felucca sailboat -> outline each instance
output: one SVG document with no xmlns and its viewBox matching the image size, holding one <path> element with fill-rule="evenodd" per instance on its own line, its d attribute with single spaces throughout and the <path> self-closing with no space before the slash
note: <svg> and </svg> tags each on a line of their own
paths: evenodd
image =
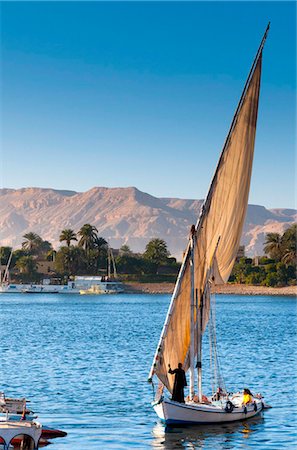
<svg viewBox="0 0 297 450">
<path fill-rule="evenodd" d="M 268 24 L 250 71 L 220 156 L 218 164 L 198 220 L 192 227 L 188 244 L 177 280 L 149 376 L 149 382 L 156 376 L 159 380 L 159 387 L 157 397 L 153 403 L 157 415 L 168 424 L 181 423 L 201 424 L 206 423 L 220 423 L 240 420 L 252 417 L 260 413 L 264 406 L 261 398 L 253 398 L 251 403 L 242 406 L 242 395 L 232 396 L 228 394 L 219 375 L 216 346 L 215 323 L 211 318 L 215 316 L 212 311 L 211 290 L 212 286 L 226 283 L 233 267 L 238 250 L 247 207 L 252 167 L 256 129 L 260 87 L 262 56 L 263 49 L 269 28 Z M 219 396 L 215 399 L 202 396 L 202 376 L 203 372 L 202 355 L 202 337 L 208 323 L 212 331 L 213 349 L 211 359 L 217 375 L 214 383 L 219 390 Z M 183 404 L 167 398 L 162 394 L 165 387 L 172 395 L 174 379 L 168 372 L 169 363 L 175 369 L 180 362 L 190 378 L 189 396 Z"/>
</svg>

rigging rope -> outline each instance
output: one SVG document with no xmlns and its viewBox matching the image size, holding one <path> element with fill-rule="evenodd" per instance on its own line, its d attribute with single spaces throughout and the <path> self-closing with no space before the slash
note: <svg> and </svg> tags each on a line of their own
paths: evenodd
<svg viewBox="0 0 297 450">
<path fill-rule="evenodd" d="M 225 393 L 226 391 L 226 387 L 224 379 L 222 374 L 216 336 L 216 317 L 215 313 L 216 307 L 215 296 L 213 293 L 211 297 L 210 310 L 209 330 L 210 350 L 210 369 L 212 377 L 212 391 L 213 395 L 219 386 Z"/>
<path fill-rule="evenodd" d="M 209 343 L 210 361 L 210 370 L 211 378 L 212 392 L 212 396 L 215 392 L 215 386 L 213 374 L 213 370 L 212 357 L 213 359 L 212 350 L 212 337 L 210 323 L 209 321 Z"/>
</svg>

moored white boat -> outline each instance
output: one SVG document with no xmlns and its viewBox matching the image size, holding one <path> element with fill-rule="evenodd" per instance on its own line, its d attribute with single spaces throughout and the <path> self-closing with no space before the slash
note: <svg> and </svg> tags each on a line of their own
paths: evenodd
<svg viewBox="0 0 297 450">
<path fill-rule="evenodd" d="M 102 294 L 116 294 L 124 292 L 124 284 L 117 279 L 116 263 L 113 256 L 112 249 L 108 246 L 108 269 L 107 276 L 98 276 L 91 275 L 75 276 L 73 280 L 69 281 L 67 285 L 51 284 L 50 279 L 44 279 L 42 284 L 27 283 L 27 284 L 10 283 L 9 278 L 9 266 L 11 262 L 13 252 L 11 252 L 3 277 L 2 277 L 0 271 L 0 293 L 7 294 L 23 293 L 24 294 L 91 294 L 95 295 Z M 112 274 L 111 265 L 113 268 L 113 276 Z"/>
<path fill-rule="evenodd" d="M 124 292 L 123 283 L 115 279 L 107 277 L 101 277 L 91 276 L 89 277 L 75 277 L 75 284 L 76 288 L 79 288 L 79 293 L 82 295 L 91 295 L 112 294 L 116 294 Z"/>
<path fill-rule="evenodd" d="M 108 282 L 104 282 L 103 281 L 101 285 L 94 285 L 87 289 L 84 289 L 80 290 L 80 294 L 83 295 L 93 295 L 112 294 L 116 294 L 123 293 L 124 291 L 123 284 L 119 282 L 115 281 L 114 282 L 110 281 Z"/>
<path fill-rule="evenodd" d="M 6 283 L 2 283 L 0 286 L 0 294 L 17 294 L 15 293 L 29 294 L 79 294 L 79 289 L 75 287 L 75 285 L 70 281 L 67 285 L 62 285 L 40 284 L 28 284 Z"/>
<path fill-rule="evenodd" d="M 17 293 L 28 294 L 101 294 L 108 294 L 110 293 L 115 294 L 124 292 L 124 285 L 119 281 L 111 279 L 105 279 L 108 277 L 96 276 L 76 276 L 73 281 L 69 281 L 67 285 L 41 284 L 30 284 L 4 283 L 0 284 L 0 293 L 13 294 Z"/>
</svg>

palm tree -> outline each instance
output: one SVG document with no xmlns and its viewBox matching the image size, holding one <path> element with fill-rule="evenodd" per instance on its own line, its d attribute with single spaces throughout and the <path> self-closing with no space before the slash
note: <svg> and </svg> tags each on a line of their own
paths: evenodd
<svg viewBox="0 0 297 450">
<path fill-rule="evenodd" d="M 56 256 L 57 252 L 57 251 L 52 248 L 52 249 L 47 252 L 45 256 L 45 259 L 48 261 L 55 261 Z"/>
<path fill-rule="evenodd" d="M 37 247 L 36 251 L 38 255 L 41 259 L 47 259 L 49 252 L 50 254 L 53 250 L 52 244 L 48 241 L 41 240 L 41 241 L 38 248 Z"/>
<path fill-rule="evenodd" d="M 282 236 L 278 233 L 269 233 L 266 235 L 266 239 L 264 245 L 264 252 L 270 256 L 272 258 L 278 261 L 282 258 L 282 249 L 283 251 L 282 244 Z"/>
<path fill-rule="evenodd" d="M 296 263 L 296 245 L 292 244 L 290 246 L 285 249 L 285 252 L 283 257 L 282 260 L 285 264 L 290 265 L 295 265 Z"/>
<path fill-rule="evenodd" d="M 107 241 L 102 237 L 100 237 L 96 236 L 96 238 L 94 242 L 94 247 L 99 250 L 99 251 L 103 249 L 107 249 L 108 245 Z"/>
<path fill-rule="evenodd" d="M 44 240 L 37 234 L 33 232 L 29 232 L 23 236 L 25 240 L 22 244 L 22 248 L 28 252 L 30 254 L 35 256 L 39 259 L 45 259 L 48 253 L 53 250 L 52 244 L 48 241 Z"/>
<path fill-rule="evenodd" d="M 80 247 L 75 246 L 71 245 L 70 247 L 62 246 L 59 250 L 56 255 L 55 262 L 55 269 L 58 273 L 69 276 L 70 275 L 75 275 L 84 273 L 86 265 L 86 256 L 84 250 Z"/>
<path fill-rule="evenodd" d="M 91 249 L 95 247 L 95 243 L 98 237 L 97 235 L 98 231 L 96 227 L 89 224 L 84 224 L 81 228 L 78 233 L 80 237 L 80 239 L 78 243 L 79 246 L 84 248 L 87 254 L 88 254 Z"/>
<path fill-rule="evenodd" d="M 36 264 L 35 259 L 31 256 L 22 256 L 16 263 L 16 267 L 18 268 L 20 272 L 29 275 L 27 276 L 32 276 L 36 271 Z"/>
<path fill-rule="evenodd" d="M 12 249 L 12 247 L 5 246 L 1 246 L 3 247 L 0 247 L 0 265 L 7 265 Z"/>
<path fill-rule="evenodd" d="M 85 256 L 83 249 L 79 247 L 75 246 L 70 246 L 68 250 L 69 250 L 69 255 L 68 259 L 69 263 L 69 270 L 72 275 L 82 273 L 84 273 L 87 262 Z"/>
<path fill-rule="evenodd" d="M 296 265 L 296 255 L 297 233 L 297 224 L 293 224 L 291 227 L 286 230 L 282 237 L 283 253 L 282 261 L 286 264 L 290 265 Z"/>
<path fill-rule="evenodd" d="M 168 250 L 166 242 L 164 240 L 157 238 L 155 238 L 150 241 L 146 246 L 146 248 L 144 254 L 143 253 L 144 258 L 149 260 L 156 264 L 160 265 L 162 263 L 167 261 L 167 259 L 170 255 L 170 254 Z"/>
<path fill-rule="evenodd" d="M 123 255 L 127 255 L 131 256 L 133 253 L 129 246 L 125 244 L 124 245 L 123 244 L 119 250 L 119 254 L 122 256 Z"/>
<path fill-rule="evenodd" d="M 26 234 L 22 237 L 26 240 L 22 242 L 22 247 L 23 249 L 33 253 L 39 248 L 42 242 L 42 238 L 37 234 L 33 232 L 30 232 Z"/>
<path fill-rule="evenodd" d="M 94 247 L 95 253 L 94 251 L 95 261 L 95 268 L 94 266 L 95 271 L 98 271 L 102 266 L 106 268 L 106 262 L 108 250 L 108 243 L 103 237 L 99 237 L 97 236 L 95 241 L 94 243 Z"/>
<path fill-rule="evenodd" d="M 71 229 L 63 229 L 59 238 L 60 243 L 61 242 L 65 241 L 69 249 L 72 240 L 73 241 L 77 241 L 76 233 Z"/>
</svg>

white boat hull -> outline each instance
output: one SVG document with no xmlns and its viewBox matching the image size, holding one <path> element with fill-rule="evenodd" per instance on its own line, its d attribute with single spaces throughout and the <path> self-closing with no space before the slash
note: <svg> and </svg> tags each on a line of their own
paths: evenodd
<svg viewBox="0 0 297 450">
<path fill-rule="evenodd" d="M 162 401 L 154 403 L 153 404 L 154 409 L 160 419 L 168 425 L 179 424 L 199 424 L 222 423 L 239 421 L 251 418 L 260 413 L 263 409 L 263 404 L 261 400 L 255 400 L 256 406 L 253 404 L 246 406 L 246 410 L 242 406 L 234 408 L 232 412 L 226 412 L 224 407 L 214 405 L 200 404 L 191 402 L 185 403 L 180 403 L 172 401 L 168 399 L 163 399 Z"/>
<path fill-rule="evenodd" d="M 17 293 L 28 294 L 26 293 L 33 294 L 79 294 L 79 289 L 74 288 L 67 285 L 48 285 L 16 284 L 8 284 L 4 285 L 0 285 L 0 294 L 15 294 Z"/>
<path fill-rule="evenodd" d="M 101 277 L 86 277 L 86 281 L 81 276 L 78 281 L 68 283 L 68 285 L 35 284 L 0 284 L 0 293 L 10 293 L 17 294 L 15 293 L 36 294 L 118 294 L 124 292 L 124 288 L 122 283 L 117 281 L 101 281 Z"/>
</svg>

